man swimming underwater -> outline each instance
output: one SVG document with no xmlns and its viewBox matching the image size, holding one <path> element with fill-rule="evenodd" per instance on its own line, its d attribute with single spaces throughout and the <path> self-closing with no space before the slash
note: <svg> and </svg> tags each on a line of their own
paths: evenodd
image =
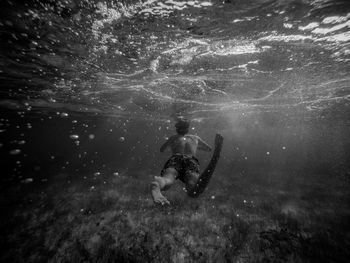
<svg viewBox="0 0 350 263">
<path fill-rule="evenodd" d="M 216 135 L 215 144 L 215 150 L 211 161 L 206 170 L 200 175 L 198 159 L 195 157 L 197 149 L 209 152 L 212 150 L 210 146 L 198 136 L 194 135 L 188 134 L 190 123 L 185 119 L 179 119 L 175 126 L 177 134 L 172 136 L 161 146 L 160 151 L 164 152 L 166 148 L 171 147 L 172 155 L 165 164 L 161 172 L 161 176 L 155 176 L 154 180 L 151 184 L 151 192 L 154 202 L 161 205 L 170 204 L 170 202 L 162 195 L 161 191 L 169 189 L 172 184 L 178 179 L 185 183 L 188 195 L 194 197 L 199 193 L 203 192 L 213 172 L 220 153 L 223 140 L 222 136 L 218 134 Z"/>
</svg>

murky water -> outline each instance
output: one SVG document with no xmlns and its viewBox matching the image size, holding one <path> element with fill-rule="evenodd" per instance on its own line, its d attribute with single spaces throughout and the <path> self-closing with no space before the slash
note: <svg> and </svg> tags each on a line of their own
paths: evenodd
<svg viewBox="0 0 350 263">
<path fill-rule="evenodd" d="M 171 224 L 154 211 L 147 186 L 153 175 L 158 174 L 168 156 L 159 153 L 159 147 L 173 131 L 174 120 L 179 114 L 192 120 L 192 132 L 199 135 L 212 145 L 215 133 L 221 133 L 225 139 L 223 153 L 211 185 L 200 201 L 186 200 L 180 186 L 168 193 L 178 208 L 170 216 L 197 221 L 186 212 L 200 211 L 202 219 L 217 220 L 217 229 L 225 228 L 230 216 L 245 215 L 245 219 L 258 215 L 267 227 L 275 210 L 300 222 L 316 223 L 318 218 L 325 218 L 320 224 L 328 227 L 329 220 L 349 231 L 349 225 L 344 223 L 350 214 L 348 189 L 350 146 L 349 100 L 350 96 L 350 4 L 346 1 L 315 0 L 311 1 L 243 1 L 238 0 L 212 1 L 105 1 L 82 0 L 18 2 L 5 0 L 1 3 L 0 30 L 1 37 L 0 68 L 0 137 L 2 203 L 9 218 L 33 218 L 29 210 L 34 207 L 39 214 L 49 211 L 81 217 L 98 216 L 113 210 L 126 214 L 132 232 L 145 222 L 134 217 L 155 218 L 165 225 Z M 103 210 L 88 207 L 85 201 L 107 195 L 112 204 Z M 197 258 L 181 250 L 171 253 L 173 262 L 186 262 Z M 5 234 L 13 238 L 11 246 L 19 248 L 20 230 Z M 44 220 L 37 219 L 28 226 L 41 231 Z M 202 167 L 210 160 L 208 154 L 198 153 Z M 14 249 L 10 247 L 8 258 L 12 258 Z M 216 255 L 203 253 L 214 261 Z M 20 251 L 23 255 L 43 255 Z M 61 248 L 67 246 L 51 241 Z M 80 241 L 79 230 L 75 235 Z"/>
</svg>

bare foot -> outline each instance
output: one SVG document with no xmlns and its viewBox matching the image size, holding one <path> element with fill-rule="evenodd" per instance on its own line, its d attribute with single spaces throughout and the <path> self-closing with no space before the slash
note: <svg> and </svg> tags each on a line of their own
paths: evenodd
<svg viewBox="0 0 350 263">
<path fill-rule="evenodd" d="M 163 196 L 161 192 L 158 184 L 156 183 L 155 182 L 152 186 L 152 188 L 151 192 L 153 200 L 155 204 L 159 204 L 163 206 L 164 205 L 170 205 L 170 202 Z"/>
</svg>

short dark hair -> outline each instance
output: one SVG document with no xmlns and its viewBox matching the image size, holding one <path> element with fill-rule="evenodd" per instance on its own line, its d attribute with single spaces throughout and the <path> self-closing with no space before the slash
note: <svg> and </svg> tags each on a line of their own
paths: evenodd
<svg viewBox="0 0 350 263">
<path fill-rule="evenodd" d="M 180 117 L 177 121 L 177 123 L 175 125 L 176 130 L 179 135 L 184 135 L 188 133 L 190 125 L 190 123 L 187 119 L 181 118 Z"/>
</svg>

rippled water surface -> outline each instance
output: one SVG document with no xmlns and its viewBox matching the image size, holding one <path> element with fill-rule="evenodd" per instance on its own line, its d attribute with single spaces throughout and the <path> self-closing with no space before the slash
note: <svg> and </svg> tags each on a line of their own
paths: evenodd
<svg viewBox="0 0 350 263">
<path fill-rule="evenodd" d="M 19 1 L 3 0 L 0 5 L 0 141 L 2 205 L 6 214 L 0 227 L 9 241 L 1 243 L 10 251 L 2 257 L 7 260 L 29 258 L 31 262 L 45 261 L 60 262 L 66 260 L 73 262 L 107 260 L 138 262 L 143 257 L 152 262 L 275 262 L 279 260 L 293 262 L 345 262 L 349 240 L 349 210 L 350 110 L 350 6 L 348 1 L 314 0 L 230 0 L 160 1 L 37 0 Z M 211 184 L 201 199 L 186 198 L 181 186 L 175 187 L 167 193 L 174 206 L 168 210 L 155 210 L 148 192 L 148 184 L 161 169 L 168 156 L 159 154 L 159 147 L 172 132 L 176 116 L 184 116 L 191 120 L 191 132 L 199 135 L 212 145 L 215 133 L 221 133 L 225 139 L 223 153 Z M 211 156 L 198 153 L 203 168 Z M 290 250 L 273 242 L 284 238 Z M 133 250 L 129 240 L 134 240 L 141 247 Z M 46 226 L 54 217 L 58 220 L 51 228 Z"/>
<path fill-rule="evenodd" d="M 24 109 L 29 106 L 34 110 L 58 108 L 68 110 L 130 116 L 139 115 L 163 118 L 178 113 L 177 107 L 186 107 L 186 113 L 196 117 L 208 117 L 230 111 L 283 110 L 299 107 L 305 112 L 327 108 L 339 104 L 347 104 L 348 98 L 349 39 L 350 14 L 347 2 L 317 1 L 158 1 L 130 2 L 66 1 L 53 2 L 35 1 L 19 6 L 9 1 L 3 11 L 2 30 L 2 51 L 2 79 L 3 89 L 1 105 L 12 108 L 19 107 Z"/>
</svg>

